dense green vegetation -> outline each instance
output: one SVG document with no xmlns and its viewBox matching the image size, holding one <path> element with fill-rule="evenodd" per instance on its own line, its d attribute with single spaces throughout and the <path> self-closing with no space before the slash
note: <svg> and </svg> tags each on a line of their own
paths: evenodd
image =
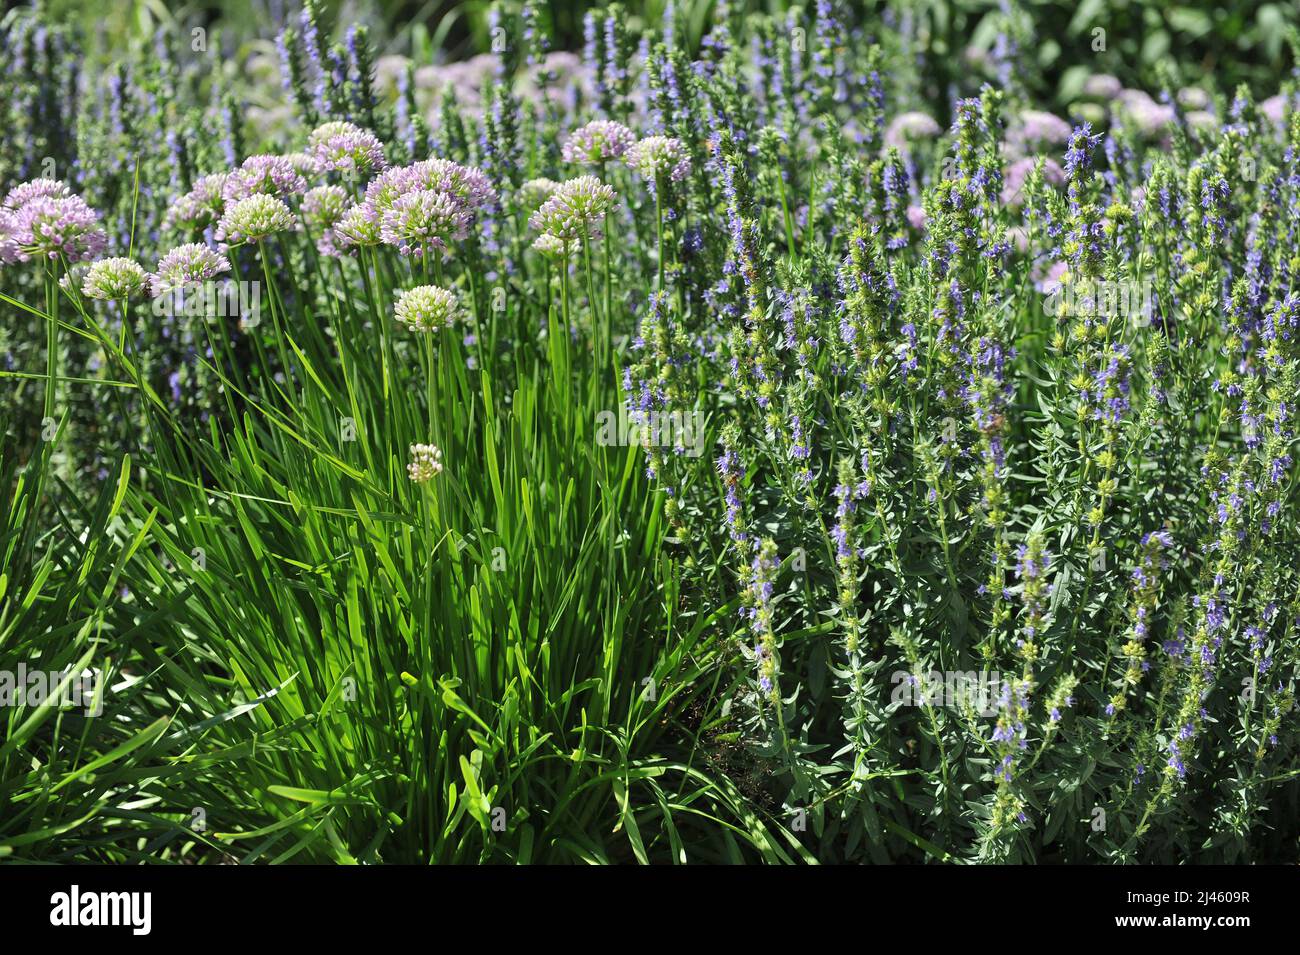
<svg viewBox="0 0 1300 955">
<path fill-rule="evenodd" d="M 1294 421 L 1300 369 L 1300 122 L 1293 9 L 1264 3 L 1197 9 L 1133 3 L 840 4 L 654 4 L 549 10 L 538 3 L 413 7 L 126 4 L 99 27 L 59 2 L 10 11 L 0 23 L 0 105 L 7 131 L 0 180 L 0 856 L 23 862 L 1295 862 L 1300 854 L 1295 686 L 1300 608 Z"/>
</svg>

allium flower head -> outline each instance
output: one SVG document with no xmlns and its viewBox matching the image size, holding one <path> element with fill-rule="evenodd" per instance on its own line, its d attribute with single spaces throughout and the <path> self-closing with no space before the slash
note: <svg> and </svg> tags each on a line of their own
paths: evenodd
<svg viewBox="0 0 1300 955">
<path fill-rule="evenodd" d="M 102 253 L 107 244 L 107 234 L 99 225 L 99 216 L 80 196 L 68 195 L 58 197 L 42 194 L 25 201 L 13 212 L 7 210 L 0 228 L 5 237 L 0 242 L 0 253 L 5 261 L 28 261 L 33 258 L 58 259 L 61 255 L 69 262 L 93 259 Z"/>
<path fill-rule="evenodd" d="M 1187 87 L 1179 90 L 1176 97 L 1179 104 L 1188 110 L 1209 110 L 1212 100 L 1205 91 L 1197 87 Z"/>
<path fill-rule="evenodd" d="M 1032 157 L 1024 157 L 1013 162 L 1005 171 L 1003 181 L 1002 202 L 1009 206 L 1019 206 L 1023 201 L 1022 191 L 1025 182 L 1039 159 Z M 1042 176 L 1045 182 L 1053 186 L 1063 186 L 1065 182 L 1065 173 L 1059 164 L 1049 158 L 1043 158 Z"/>
<path fill-rule="evenodd" d="M 401 293 L 395 305 L 395 314 L 398 321 L 414 332 L 435 332 L 456 322 L 459 316 L 459 305 L 453 292 L 436 286 L 418 286 Z"/>
<path fill-rule="evenodd" d="M 36 198 L 48 198 L 57 199 L 70 197 L 72 193 L 68 186 L 61 181 L 43 178 L 38 178 L 15 185 L 7 194 L 3 204 L 4 210 L 15 211 Z"/>
<path fill-rule="evenodd" d="M 309 152 L 292 152 L 284 155 L 283 157 L 297 173 L 306 179 L 317 176 L 321 171 L 316 160 Z"/>
<path fill-rule="evenodd" d="M 316 233 L 320 233 L 334 226 L 346 211 L 349 204 L 348 195 L 342 187 L 335 185 L 323 185 L 311 189 L 304 195 L 300 208 L 304 223 Z"/>
<path fill-rule="evenodd" d="M 579 128 L 571 134 L 562 147 L 562 156 L 565 162 L 594 165 L 621 158 L 635 141 L 634 134 L 625 125 L 609 120 L 597 120 Z"/>
<path fill-rule="evenodd" d="M 1263 100 L 1260 105 L 1261 113 L 1277 127 L 1284 127 L 1285 123 L 1286 103 L 1286 97 L 1281 93 Z"/>
<path fill-rule="evenodd" d="M 346 253 L 357 247 L 366 247 L 379 245 L 382 241 L 380 223 L 371 206 L 367 203 L 359 203 L 344 211 L 332 229 L 334 244 L 339 251 Z"/>
<path fill-rule="evenodd" d="M 223 187 L 223 195 L 227 202 L 233 202 L 255 195 L 282 197 L 304 193 L 307 187 L 306 180 L 295 163 L 287 157 L 272 155 L 258 155 L 247 158 L 239 169 L 229 175 Z"/>
<path fill-rule="evenodd" d="M 564 182 L 546 202 L 530 217 L 530 226 L 535 230 L 547 232 L 564 241 L 571 241 L 590 231 L 593 224 L 601 220 L 612 206 L 615 196 L 613 189 L 592 176 L 584 176 Z"/>
<path fill-rule="evenodd" d="M 219 220 L 224 207 L 224 191 L 231 174 L 218 173 L 200 177 L 194 183 L 190 191 L 173 202 L 164 218 L 164 226 L 177 230 L 194 232 L 204 229 Z"/>
<path fill-rule="evenodd" d="M 566 243 L 554 235 L 544 232 L 535 239 L 531 246 L 534 251 L 553 261 L 560 261 L 564 259 L 566 254 Z"/>
<path fill-rule="evenodd" d="M 411 460 L 408 466 L 408 475 L 411 481 L 418 484 L 427 483 L 443 471 L 441 450 L 432 444 L 412 444 L 410 448 Z"/>
<path fill-rule="evenodd" d="M 403 255 L 421 255 L 426 249 L 445 249 L 449 241 L 462 238 L 467 234 L 470 217 L 448 193 L 430 190 L 417 190 L 399 196 L 380 220 L 380 236 L 385 243 L 396 246 Z"/>
<path fill-rule="evenodd" d="M 935 119 L 927 114 L 915 111 L 900 113 L 891 121 L 886 129 L 884 138 L 886 145 L 904 150 L 910 142 L 925 139 L 931 139 L 940 135 L 941 129 Z"/>
<path fill-rule="evenodd" d="M 80 262 L 71 265 L 58 280 L 59 286 L 64 292 L 71 296 L 75 291 L 80 290 L 90 267 L 89 263 Z M 4 238 L 0 236 L 0 243 Z"/>
<path fill-rule="evenodd" d="M 1062 287 L 1065 279 L 1069 272 L 1068 262 L 1058 261 L 1052 264 L 1041 278 L 1036 281 L 1036 286 L 1039 291 L 1048 294 Z"/>
<path fill-rule="evenodd" d="M 217 240 L 225 242 L 258 242 L 275 233 L 291 229 L 295 223 L 295 218 L 283 201 L 269 195 L 255 194 L 230 204 L 217 227 Z"/>
<path fill-rule="evenodd" d="M 163 256 L 150 280 L 152 294 L 156 297 L 165 293 L 210 280 L 219 274 L 231 270 L 227 257 L 202 244 L 188 243 L 172 249 Z"/>
<path fill-rule="evenodd" d="M 677 138 L 656 135 L 647 137 L 633 144 L 627 151 L 624 157 L 625 162 L 648 180 L 656 181 L 661 177 L 680 182 L 690 171 L 690 162 L 683 143 Z"/>
<path fill-rule="evenodd" d="M 518 192 L 519 201 L 523 207 L 529 210 L 534 210 L 553 194 L 560 184 L 555 181 L 545 177 L 527 180 L 523 183 Z"/>
<path fill-rule="evenodd" d="M 1122 84 L 1115 76 L 1107 74 L 1095 74 L 1088 77 L 1085 82 L 1083 91 L 1086 96 L 1103 100 L 1113 99 L 1119 95 L 1122 89 Z"/>
<path fill-rule="evenodd" d="M 144 290 L 148 281 L 148 275 L 142 267 L 132 259 L 120 257 L 101 259 L 90 265 L 82 283 L 82 291 L 87 297 L 98 300 L 121 300 L 135 296 Z"/>
<path fill-rule="evenodd" d="M 373 133 L 346 122 L 330 122 L 318 127 L 309 138 L 310 153 L 318 170 L 365 175 L 386 170 L 387 163 L 381 143 Z"/>
<path fill-rule="evenodd" d="M 459 203 L 464 210 L 472 213 L 495 202 L 497 194 L 486 174 L 478 168 L 465 166 L 445 159 L 435 158 L 415 163 L 412 168 L 419 184 L 414 188 L 427 188 L 447 193 Z"/>
<path fill-rule="evenodd" d="M 1174 107 L 1158 103 L 1143 91 L 1126 89 L 1119 95 L 1119 113 L 1147 137 L 1158 137 L 1174 120 Z"/>
<path fill-rule="evenodd" d="M 402 166 L 389 168 L 370 182 L 366 188 L 364 201 L 376 218 L 386 211 L 399 196 L 418 187 L 414 183 L 415 177 L 410 166 Z"/>
<path fill-rule="evenodd" d="M 1008 133 L 1007 140 L 1012 149 L 1028 153 L 1042 148 L 1063 144 L 1070 138 L 1072 126 L 1065 120 L 1051 113 L 1037 110 L 1024 110 L 1019 115 L 1016 122 Z"/>
<path fill-rule="evenodd" d="M 5 264 L 17 261 L 19 257 L 19 253 L 13 233 L 13 224 L 14 214 L 7 210 L 0 208 L 0 264 Z"/>
<path fill-rule="evenodd" d="M 471 220 L 478 210 L 495 202 L 497 195 L 488 178 L 481 170 L 442 159 L 435 158 L 418 162 L 408 166 L 390 168 L 376 178 L 366 187 L 365 202 L 380 221 L 400 196 L 417 191 L 431 191 L 445 193 L 454 201 L 460 211 L 468 214 Z"/>
<path fill-rule="evenodd" d="M 308 136 L 308 151 L 313 152 L 319 146 L 338 136 L 362 133 L 362 128 L 352 123 L 345 121 L 329 121 L 316 127 Z"/>
</svg>

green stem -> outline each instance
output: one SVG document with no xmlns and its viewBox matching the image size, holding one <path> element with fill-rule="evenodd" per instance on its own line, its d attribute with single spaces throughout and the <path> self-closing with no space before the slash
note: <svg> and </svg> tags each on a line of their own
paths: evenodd
<svg viewBox="0 0 1300 955">
<path fill-rule="evenodd" d="M 264 243 L 260 242 L 257 245 L 259 258 L 261 262 L 264 279 L 266 283 L 276 338 L 276 346 L 285 379 L 286 387 L 292 388 L 292 370 L 285 344 L 286 334 L 281 315 L 282 307 L 279 302 L 277 288 L 271 277 L 266 251 Z"/>
<path fill-rule="evenodd" d="M 663 187 L 662 176 L 657 176 L 655 192 L 656 213 L 657 258 L 658 266 L 658 290 L 662 292 L 664 285 L 664 278 L 665 268 L 664 257 L 663 216 L 662 195 Z"/>
<path fill-rule="evenodd" d="M 605 324 L 598 312 L 596 305 L 596 299 L 588 233 L 584 232 L 582 239 L 584 262 L 586 273 L 589 304 L 593 331 L 594 349 L 597 366 L 604 369 Z"/>
<path fill-rule="evenodd" d="M 438 402 L 438 392 L 436 378 L 437 368 L 435 362 L 436 354 L 433 343 L 433 337 L 436 332 L 429 332 L 421 335 L 424 357 L 428 411 L 428 421 L 429 441 L 442 448 L 442 436 L 439 432 L 437 420 Z"/>
<path fill-rule="evenodd" d="M 47 370 L 44 403 L 43 419 L 41 424 L 42 432 L 53 417 L 57 398 L 57 379 L 59 359 L 58 342 L 58 299 L 57 280 L 52 271 L 47 269 L 45 285 L 47 322 Z M 53 442 L 47 442 L 47 455 L 52 448 Z"/>
</svg>

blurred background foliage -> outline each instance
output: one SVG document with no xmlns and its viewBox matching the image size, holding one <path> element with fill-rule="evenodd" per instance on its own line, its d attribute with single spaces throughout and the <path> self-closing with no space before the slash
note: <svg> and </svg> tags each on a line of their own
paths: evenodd
<svg viewBox="0 0 1300 955">
<path fill-rule="evenodd" d="M 1257 92 L 1274 89 L 1287 64 L 1286 36 L 1300 21 L 1300 3 L 1274 0 L 1172 3 L 1159 0 L 850 0 L 841 4 L 866 40 L 884 25 L 911 44 L 920 69 L 940 98 L 945 88 L 967 72 L 972 59 L 1009 40 L 1018 45 L 1038 74 L 1019 78 L 1028 92 L 1044 101 L 1070 102 L 1089 73 L 1113 73 L 1127 86 L 1159 88 L 1165 70 L 1178 82 L 1197 82 L 1226 92 L 1245 82 Z M 271 37 L 272 26 L 299 7 L 293 0 L 236 0 L 192 2 L 169 0 L 111 0 L 106 4 L 88 4 L 81 0 L 44 0 L 48 15 L 81 28 L 94 55 L 112 61 L 134 44 L 147 44 L 160 26 L 221 30 L 223 51 L 233 55 Z M 384 52 L 413 56 L 417 62 L 462 59 L 489 48 L 488 3 L 439 0 L 323 0 L 327 22 L 367 24 Z M 799 5 L 779 0 L 675 0 L 687 12 L 687 43 L 696 48 L 722 6 L 738 17 L 748 12 L 799 13 Z M 559 49 L 581 49 L 583 13 L 606 4 L 590 0 L 551 0 L 549 7 Z M 669 0 L 626 0 L 630 27 L 635 31 L 658 24 Z"/>
</svg>

